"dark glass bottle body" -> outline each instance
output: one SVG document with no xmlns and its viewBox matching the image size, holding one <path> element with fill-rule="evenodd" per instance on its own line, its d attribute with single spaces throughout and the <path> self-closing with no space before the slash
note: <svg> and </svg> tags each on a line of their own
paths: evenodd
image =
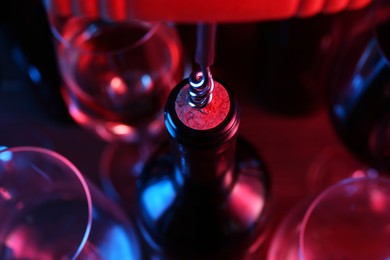
<svg viewBox="0 0 390 260">
<path fill-rule="evenodd" d="M 195 130 L 182 123 L 175 112 L 175 100 L 182 87 L 188 84 L 188 80 L 183 80 L 172 92 L 168 100 L 165 112 L 165 123 L 170 136 L 170 143 L 161 147 L 146 165 L 137 187 L 137 201 L 138 205 L 136 215 L 147 249 L 152 256 L 167 259 L 239 259 L 255 250 L 264 237 L 269 185 L 265 168 L 252 146 L 237 137 L 237 132 L 239 124 L 239 106 L 230 93 L 229 96 L 231 102 L 229 112 L 224 120 L 214 128 L 206 130 Z"/>
<path fill-rule="evenodd" d="M 388 172 L 390 171 L 390 64 L 389 59 L 390 45 L 390 19 L 383 20 L 379 24 L 370 16 L 364 21 L 356 25 L 346 37 L 344 45 L 339 54 L 338 60 L 333 72 L 329 93 L 330 115 L 336 131 L 347 148 L 361 161 L 378 170 Z"/>
<path fill-rule="evenodd" d="M 62 80 L 57 67 L 57 60 L 49 23 L 47 17 L 43 1 L 39 0 L 15 0 L 11 1 L 3 1 L 0 10 L 0 29 L 4 29 L 5 35 L 11 44 L 10 49 L 12 60 L 18 67 L 23 72 L 35 93 L 45 113 L 53 120 L 65 122 L 71 122 L 64 102 L 60 93 L 60 87 Z"/>
</svg>

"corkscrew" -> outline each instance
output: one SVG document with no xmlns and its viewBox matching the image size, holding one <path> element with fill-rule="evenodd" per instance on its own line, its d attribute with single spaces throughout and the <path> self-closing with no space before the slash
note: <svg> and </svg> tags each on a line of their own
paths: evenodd
<svg viewBox="0 0 390 260">
<path fill-rule="evenodd" d="M 197 29 L 197 44 L 196 48 L 195 59 L 196 63 L 200 66 L 200 71 L 191 73 L 189 80 L 190 85 L 188 95 L 188 103 L 191 107 L 196 108 L 202 108 L 206 106 L 211 102 L 212 98 L 212 93 L 214 89 L 214 82 L 210 71 L 210 67 L 214 61 L 215 38 L 216 36 L 216 23 L 199 23 Z"/>
</svg>

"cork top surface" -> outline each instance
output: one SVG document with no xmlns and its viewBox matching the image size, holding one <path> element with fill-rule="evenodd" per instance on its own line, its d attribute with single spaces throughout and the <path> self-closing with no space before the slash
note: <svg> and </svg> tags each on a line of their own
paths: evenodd
<svg viewBox="0 0 390 260">
<path fill-rule="evenodd" d="M 180 121 L 188 127 L 197 130 L 206 130 L 211 129 L 219 125 L 226 117 L 229 111 L 230 107 L 230 103 L 229 96 L 226 90 L 222 85 L 215 81 L 214 84 L 213 98 L 209 104 L 203 108 L 193 108 L 188 104 L 187 97 L 189 89 L 189 83 L 181 89 L 176 99 L 175 106 L 175 111 Z"/>
</svg>

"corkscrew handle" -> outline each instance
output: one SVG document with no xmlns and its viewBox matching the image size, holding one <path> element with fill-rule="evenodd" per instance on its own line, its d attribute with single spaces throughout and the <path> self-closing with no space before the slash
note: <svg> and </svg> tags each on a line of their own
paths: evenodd
<svg viewBox="0 0 390 260">
<path fill-rule="evenodd" d="M 200 72 L 192 73 L 189 80 L 190 85 L 188 102 L 191 107 L 199 108 L 203 108 L 211 102 L 212 98 L 212 93 L 214 88 L 214 84 L 210 70 L 210 66 L 214 63 L 215 50 L 215 46 L 216 30 L 217 26 L 216 23 L 199 23 L 197 27 L 197 43 L 195 55 L 195 59 L 196 63 L 200 66 Z"/>
<path fill-rule="evenodd" d="M 215 52 L 216 28 L 216 23 L 199 23 L 197 27 L 197 43 L 195 56 L 195 60 L 197 64 L 199 64 L 203 74 L 206 72 L 203 70 L 209 67 L 213 64 L 214 60 Z"/>
</svg>

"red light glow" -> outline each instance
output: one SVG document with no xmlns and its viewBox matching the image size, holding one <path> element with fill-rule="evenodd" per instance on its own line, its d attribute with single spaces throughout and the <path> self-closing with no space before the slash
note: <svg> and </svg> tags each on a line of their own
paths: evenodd
<svg viewBox="0 0 390 260">
<path fill-rule="evenodd" d="M 112 78 L 109 85 L 110 91 L 111 92 L 116 95 L 122 95 L 126 93 L 127 91 L 127 87 L 125 83 L 120 77 L 116 76 Z"/>
<path fill-rule="evenodd" d="M 133 18 L 144 20 L 158 20 L 178 22 L 200 22 L 198 21 L 229 22 L 260 21 L 282 19 L 294 17 L 304 17 L 321 13 L 333 13 L 349 9 L 350 10 L 362 8 L 369 4 L 373 0 L 280 0 L 276 1 L 262 0 L 219 0 L 215 1 L 203 0 L 134 0 L 130 1 L 126 0 L 75 1 L 71 0 L 54 0 L 50 2 L 50 8 L 57 13 L 63 15 L 69 15 L 78 14 L 81 10 L 86 15 L 94 16 L 96 11 L 99 10 L 99 16 L 113 20 L 121 20 Z M 76 5 L 75 2 L 86 2 L 82 4 Z"/>
<path fill-rule="evenodd" d="M 389 203 L 388 203 L 386 195 L 383 192 L 383 191 L 377 189 L 373 189 L 370 193 L 370 202 L 372 209 L 376 212 L 381 213 L 379 212 L 384 212 L 388 206 Z"/>
<path fill-rule="evenodd" d="M 115 133 L 117 135 L 131 135 L 134 131 L 134 129 L 126 125 L 121 124 L 117 124 L 119 125 L 116 125 L 111 128 L 114 134 Z"/>
<path fill-rule="evenodd" d="M 82 125 L 88 125 L 88 124 L 90 121 L 89 117 L 85 114 L 80 111 L 77 106 L 77 105 L 72 102 L 70 102 L 69 105 L 69 112 L 75 121 Z"/>
<path fill-rule="evenodd" d="M 261 196 L 259 196 L 259 190 L 261 193 L 261 187 L 256 187 L 252 185 L 254 183 L 240 182 L 237 183 L 232 191 L 230 203 L 232 208 L 235 212 L 240 212 L 237 215 L 241 217 L 240 222 L 245 226 L 252 224 L 257 220 L 261 213 L 264 207 L 264 198 Z M 247 181 L 250 182 L 250 180 Z"/>
<path fill-rule="evenodd" d="M 12 197 L 10 193 L 5 189 L 4 188 L 0 188 L 0 197 L 5 200 L 10 200 Z"/>
</svg>

